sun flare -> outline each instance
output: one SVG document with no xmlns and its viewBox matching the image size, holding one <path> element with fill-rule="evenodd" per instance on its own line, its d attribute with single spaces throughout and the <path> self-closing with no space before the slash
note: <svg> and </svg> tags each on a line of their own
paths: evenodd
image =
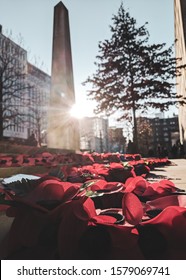
<svg viewBox="0 0 186 280">
<path fill-rule="evenodd" d="M 91 116 L 89 115 L 92 114 L 92 110 L 93 111 L 91 107 L 90 106 L 90 105 L 84 103 L 80 104 L 77 103 L 73 105 L 70 111 L 70 115 L 73 117 L 80 119 L 81 119 L 87 116 Z"/>
</svg>

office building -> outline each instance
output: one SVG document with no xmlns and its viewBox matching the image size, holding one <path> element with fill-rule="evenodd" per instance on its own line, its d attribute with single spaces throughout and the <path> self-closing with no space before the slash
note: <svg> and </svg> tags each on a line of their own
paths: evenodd
<svg viewBox="0 0 186 280">
<path fill-rule="evenodd" d="M 10 38 L 2 33 L 2 26 L 0 26 L 0 86 L 0 116 L 1 120 L 0 129 L 1 138 L 6 137 L 14 140 L 18 142 L 26 143 L 32 133 L 34 133 L 38 142 L 44 141 L 44 134 L 47 128 L 47 107 L 50 91 L 50 76 L 35 66 L 28 62 L 26 50 L 17 44 Z"/>
<path fill-rule="evenodd" d="M 186 65 L 186 1 L 184 0 L 174 0 L 174 14 L 175 36 L 175 45 L 176 57 L 179 58 L 178 62 L 178 66 L 182 65 Z M 186 152 L 186 105 L 182 105 L 184 106 L 179 106 L 179 125 L 180 139 L 180 143 L 184 145 L 185 150 Z M 185 99 L 186 97 L 186 69 L 182 68 L 181 71 L 181 75 L 177 77 L 177 87 L 176 87 L 178 95 L 182 95 Z"/>
<path fill-rule="evenodd" d="M 80 120 L 80 149 L 83 151 L 87 151 L 92 152 L 94 151 L 100 153 L 108 151 L 108 120 L 103 118 L 95 117 L 84 117 L 84 118 Z"/>
</svg>

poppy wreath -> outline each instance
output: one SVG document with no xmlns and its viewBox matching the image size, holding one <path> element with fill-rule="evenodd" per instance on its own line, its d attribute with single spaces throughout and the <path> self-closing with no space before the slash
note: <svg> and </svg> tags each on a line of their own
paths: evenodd
<svg viewBox="0 0 186 280">
<path fill-rule="evenodd" d="M 101 195 L 103 195 L 105 189 L 114 191 L 121 190 L 122 186 L 114 186 L 106 185 L 106 181 L 99 184 L 99 186 L 95 185 L 91 182 L 80 185 L 67 182 L 63 182 L 56 178 L 50 177 L 43 177 L 36 182 L 28 192 L 28 189 L 22 191 L 22 195 L 10 194 L 11 200 L 4 199 L 6 198 L 1 196 L 1 202 L 9 206 L 6 211 L 7 216 L 15 218 L 9 232 L 1 245 L 1 257 L 7 259 L 33 259 L 37 258 L 46 259 L 72 259 L 80 258 L 85 255 L 84 248 L 82 244 L 83 235 L 87 236 L 88 228 L 91 227 L 114 225 L 117 220 L 115 216 L 102 213 L 97 213 L 93 200 L 87 196 L 97 194 L 97 190 L 102 190 Z"/>
<path fill-rule="evenodd" d="M 164 180 L 154 183 L 150 183 L 141 176 L 130 177 L 124 183 L 118 182 L 107 182 L 104 178 L 88 179 L 84 182 L 75 182 L 63 181 L 59 178 L 51 176 L 44 176 L 32 182 L 24 182 L 15 188 L 14 184 L 1 190 L 0 203 L 2 207 L 6 207 L 6 215 L 15 218 L 7 235 L 1 244 L 1 259 L 186 259 L 186 243 L 185 239 L 186 229 L 186 197 L 184 192 L 180 190 L 169 180 Z"/>
<path fill-rule="evenodd" d="M 148 166 L 150 168 L 154 168 L 154 167 L 167 165 L 172 163 L 166 158 L 154 158 L 142 159 L 140 154 L 129 154 L 109 153 L 101 154 L 95 153 L 89 154 L 91 153 L 67 154 L 60 154 L 54 153 L 44 152 L 42 153 L 38 153 L 31 156 L 26 154 L 12 155 L 0 154 L 0 167 L 9 167 L 32 166 L 56 166 L 60 164 L 72 164 L 89 165 L 87 164 L 93 165 L 96 163 L 104 164 L 117 163 L 125 163 L 129 162 L 131 166 L 135 166 L 136 170 L 139 173 L 136 175 L 142 175 L 138 169 L 143 167 L 146 175 L 148 169 L 144 167 Z"/>
</svg>

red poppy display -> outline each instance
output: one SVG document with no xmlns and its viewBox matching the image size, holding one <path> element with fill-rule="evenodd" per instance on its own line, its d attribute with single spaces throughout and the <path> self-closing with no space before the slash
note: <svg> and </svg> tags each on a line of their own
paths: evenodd
<svg viewBox="0 0 186 280">
<path fill-rule="evenodd" d="M 0 185 L 0 211 L 6 211 L 6 216 L 15 217 L 5 240 L 0 245 L 1 259 L 139 259 L 186 259 L 186 193 L 182 192 L 170 180 L 163 180 L 152 183 L 145 179 L 147 173 L 158 164 L 162 165 L 167 163 L 168 159 L 149 159 L 149 163 L 138 155 L 100 154 L 95 153 L 91 156 L 82 154 L 76 156 L 77 162 L 84 157 L 83 161 L 89 164 L 63 164 L 56 170 L 50 171 L 47 176 L 43 175 L 32 182 L 28 180 L 11 184 Z M 22 155 L 13 158 L 4 155 L 0 162 L 1 166 L 15 164 L 39 164 L 53 166 L 60 162 L 71 163 L 75 156 L 59 155 L 45 152 L 35 157 L 30 157 Z M 103 162 L 96 163 L 96 159 Z"/>
</svg>

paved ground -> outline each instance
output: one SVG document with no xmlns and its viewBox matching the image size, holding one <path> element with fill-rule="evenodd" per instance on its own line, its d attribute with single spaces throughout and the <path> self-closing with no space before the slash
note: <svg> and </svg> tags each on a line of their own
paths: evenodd
<svg viewBox="0 0 186 280">
<path fill-rule="evenodd" d="M 181 189 L 186 190 L 186 159 L 173 159 L 175 160 L 171 160 L 172 164 L 172 165 L 164 167 L 158 168 L 157 168 L 151 172 L 149 176 L 149 180 L 154 180 L 158 181 L 164 179 L 168 179 L 172 181 L 173 181 L 176 186 L 177 187 Z"/>
</svg>

